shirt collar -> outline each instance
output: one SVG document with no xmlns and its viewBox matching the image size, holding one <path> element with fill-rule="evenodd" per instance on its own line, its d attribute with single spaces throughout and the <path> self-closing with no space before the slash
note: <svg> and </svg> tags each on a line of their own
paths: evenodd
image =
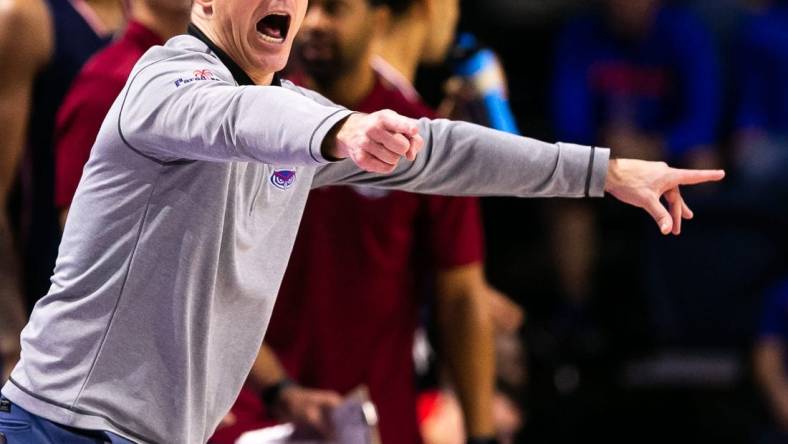
<svg viewBox="0 0 788 444">
<path fill-rule="evenodd" d="M 188 33 L 205 43 L 217 56 L 224 65 L 229 69 L 235 80 L 239 85 L 255 85 L 251 78 L 241 68 L 235 61 L 206 36 L 197 26 L 192 23 L 188 28 Z M 274 86 L 281 86 L 281 79 L 278 73 L 275 73 L 271 85 Z"/>
</svg>

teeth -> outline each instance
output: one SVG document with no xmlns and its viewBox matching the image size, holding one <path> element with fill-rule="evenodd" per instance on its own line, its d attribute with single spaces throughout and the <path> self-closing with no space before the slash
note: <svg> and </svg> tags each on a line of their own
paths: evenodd
<svg viewBox="0 0 788 444">
<path fill-rule="evenodd" d="M 284 38 L 275 38 L 262 33 L 258 32 L 258 35 L 260 35 L 262 39 L 268 42 L 273 43 L 282 43 L 284 42 Z"/>
</svg>

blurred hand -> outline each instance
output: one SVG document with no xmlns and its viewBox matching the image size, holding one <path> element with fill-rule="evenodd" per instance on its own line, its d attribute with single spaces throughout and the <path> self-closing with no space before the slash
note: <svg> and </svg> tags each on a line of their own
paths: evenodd
<svg viewBox="0 0 788 444">
<path fill-rule="evenodd" d="M 497 439 L 500 444 L 512 444 L 518 431 L 523 427 L 523 416 L 519 409 L 511 399 L 502 393 L 497 392 L 493 401 L 493 414 L 495 419 Z"/>
<path fill-rule="evenodd" d="M 362 169 L 370 172 L 381 173 L 390 173 L 395 169 L 399 161 L 404 157 L 411 161 L 415 159 L 418 152 L 423 148 L 424 142 L 419 134 L 416 120 L 405 117 L 389 110 L 384 110 L 369 114 L 353 114 L 338 126 L 332 146 L 328 148 L 327 154 L 337 159 L 350 158 Z"/>
<path fill-rule="evenodd" d="M 490 309 L 491 314 L 495 330 L 500 333 L 507 333 L 511 334 L 516 332 L 522 325 L 524 320 L 524 313 L 521 307 L 504 294 L 492 287 L 488 286 L 487 291 L 489 299 Z"/>
<path fill-rule="evenodd" d="M 328 438 L 333 435 L 331 412 L 342 402 L 342 398 L 338 393 L 331 391 L 310 389 L 291 384 L 281 390 L 277 403 L 277 409 L 280 419 L 313 429 Z"/>
<path fill-rule="evenodd" d="M 607 180 L 605 186 L 605 190 L 623 202 L 645 209 L 653 218 L 658 225 L 662 234 L 666 235 L 672 232 L 675 236 L 681 233 L 681 219 L 691 219 L 694 215 L 682 198 L 679 189 L 679 185 L 691 185 L 720 180 L 726 175 L 723 170 L 685 170 L 672 168 L 663 162 L 651 162 L 629 159 L 612 159 L 609 164 Z M 659 200 L 664 197 L 669 207 L 669 211 Z"/>
</svg>

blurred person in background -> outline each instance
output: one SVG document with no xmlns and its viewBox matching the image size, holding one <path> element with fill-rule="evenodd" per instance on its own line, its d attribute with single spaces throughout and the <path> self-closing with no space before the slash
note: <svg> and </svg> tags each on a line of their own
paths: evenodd
<svg viewBox="0 0 788 444">
<path fill-rule="evenodd" d="M 554 106 L 556 125 L 560 136 L 576 140 L 638 150 L 626 152 L 618 147 L 615 155 L 674 162 L 690 166 L 718 165 L 719 161 L 714 145 L 719 117 L 719 68 L 712 39 L 699 19 L 683 8 L 665 5 L 661 0 L 606 0 L 604 12 L 575 19 L 564 30 L 557 45 L 554 91 Z"/>
<path fill-rule="evenodd" d="M 125 84 L 130 72 L 137 61 L 151 46 L 164 44 L 169 38 L 185 32 L 189 23 L 192 0 L 130 0 L 129 24 L 120 38 L 91 58 L 76 77 L 57 114 L 55 135 L 56 161 L 55 201 L 60 213 L 61 226 L 65 224 L 67 213 L 99 129 L 108 111 Z"/>
<path fill-rule="evenodd" d="M 734 168 L 749 187 L 758 186 L 766 195 L 758 199 L 779 193 L 775 203 L 783 202 L 788 190 L 788 175 L 784 174 L 788 166 L 788 1 L 750 0 L 752 11 L 745 19 L 738 40 L 737 62 L 738 98 L 736 121 L 736 139 L 734 157 Z"/>
<path fill-rule="evenodd" d="M 449 370 L 461 399 L 469 442 L 493 442 L 492 399 L 494 384 L 493 326 L 488 305 L 489 289 L 483 275 L 483 243 L 477 199 L 442 197 L 356 187 L 331 187 L 311 192 L 293 251 L 262 350 L 233 412 L 238 424 L 219 431 L 212 441 L 229 443 L 259 420 L 265 403 L 267 416 L 301 423 L 328 434 L 327 413 L 340 402 L 342 396 L 362 385 L 367 387 L 378 410 L 382 443 L 421 443 L 417 421 L 413 345 L 420 312 L 427 302 L 421 283 L 426 274 L 434 274 L 434 305 Z M 458 11 L 457 0 L 311 0 L 296 49 L 297 63 L 306 76 L 301 82 L 341 105 L 367 113 L 387 108 L 411 117 L 435 116 L 407 81 L 377 61 L 373 70 L 373 45 L 393 23 L 411 19 L 414 9 L 429 16 L 434 26 L 419 19 L 419 30 L 409 34 L 405 48 L 412 55 L 412 76 L 421 58 L 414 48 L 422 48 L 435 61 L 441 61 L 450 46 Z M 342 272 L 349 269 L 357 270 L 352 279 Z"/>
<path fill-rule="evenodd" d="M 55 114 L 71 82 L 89 56 L 108 43 L 114 32 L 122 27 L 125 21 L 122 0 L 4 0 L 0 6 L 0 60 L 4 61 L 0 75 L 0 167 L 0 357 L 4 370 L 0 378 L 4 380 L 19 354 L 19 333 L 24 323 L 26 311 L 48 290 L 60 238 L 56 212 L 54 206 L 54 158 L 53 135 Z"/>
<path fill-rule="evenodd" d="M 775 444 L 788 442 L 788 354 L 786 350 L 788 343 L 788 278 L 772 288 L 766 295 L 765 302 L 762 308 L 761 320 L 754 348 L 754 369 L 756 382 L 761 388 L 769 407 L 772 419 L 772 425 L 763 433 L 763 444 Z"/>
<path fill-rule="evenodd" d="M 605 0 L 596 11 L 572 19 L 560 34 L 556 48 L 552 106 L 558 138 L 584 143 L 615 147 L 612 155 L 673 162 L 692 167 L 718 167 L 720 160 L 714 145 L 720 112 L 720 75 L 713 40 L 700 21 L 687 9 L 658 0 Z M 557 202 L 553 208 L 552 241 L 557 270 L 567 302 L 564 312 L 558 315 L 558 329 L 586 331 L 582 336 L 594 331 L 588 305 L 594 286 L 594 270 L 599 243 L 596 232 L 596 222 L 599 215 L 589 204 L 576 202 Z"/>
<path fill-rule="evenodd" d="M 788 197 L 788 76 L 788 1 L 750 0 L 751 13 L 745 17 L 739 37 L 737 56 L 738 105 L 735 123 L 736 129 L 733 159 L 733 167 L 739 178 L 738 186 L 746 196 L 754 196 L 770 214 L 775 211 L 786 216 L 785 202 Z M 771 414 L 772 422 L 762 437 L 765 444 L 788 443 L 788 355 L 785 350 L 788 345 L 788 279 L 784 279 L 767 292 L 754 349 L 754 366 L 755 378 L 763 393 Z"/>
<path fill-rule="evenodd" d="M 375 46 L 376 57 L 372 60 L 375 70 L 399 89 L 407 97 L 421 102 L 421 98 L 414 86 L 419 66 L 430 66 L 444 63 L 454 40 L 460 9 L 459 0 L 402 1 L 407 5 L 392 17 Z M 468 402 L 461 391 L 447 390 L 436 391 L 423 386 L 419 401 L 419 418 L 422 435 L 427 444 L 462 442 L 463 430 L 456 425 L 468 424 Z M 485 77 L 479 81 L 470 77 L 453 77 L 447 85 L 448 96 L 439 108 L 440 117 L 456 119 L 482 118 L 474 123 L 489 125 L 495 120 L 485 115 L 468 111 L 478 111 L 480 98 L 487 93 L 486 89 L 500 88 L 505 96 L 505 77 L 496 59 L 494 66 L 482 67 L 480 74 Z M 519 343 L 516 336 L 523 319 L 522 309 L 500 292 L 491 288 L 488 293 L 489 309 L 492 315 L 497 343 L 506 343 L 508 347 L 495 347 L 496 359 L 523 371 Z M 509 442 L 522 424 L 516 402 L 497 391 L 493 400 L 493 417 L 497 438 L 504 442 Z M 418 341 L 429 341 L 431 335 L 418 335 Z M 451 352 L 438 344 L 439 355 Z M 495 128 L 502 130 L 517 129 L 511 125 Z M 451 360 L 451 356 L 437 356 L 439 364 L 447 357 Z M 466 49 L 480 50 L 475 42 Z"/>
</svg>

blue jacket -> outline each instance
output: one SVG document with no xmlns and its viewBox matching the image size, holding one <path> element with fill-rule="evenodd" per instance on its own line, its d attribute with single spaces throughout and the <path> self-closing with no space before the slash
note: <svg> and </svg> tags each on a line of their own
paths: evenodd
<svg viewBox="0 0 788 444">
<path fill-rule="evenodd" d="M 738 62 L 739 101 L 736 124 L 739 129 L 760 129 L 784 134 L 788 134 L 788 5 L 772 8 L 764 13 L 751 16 L 746 19 L 741 33 Z"/>
<path fill-rule="evenodd" d="M 719 118 L 720 90 L 717 57 L 712 39 L 699 20 L 688 11 L 680 8 L 664 7 L 659 11 L 650 33 L 640 41 L 629 41 L 615 34 L 602 15 L 582 16 L 569 23 L 562 34 L 557 47 L 554 92 L 554 116 L 559 138 L 591 144 L 600 143 L 598 131 L 616 123 L 629 124 L 642 131 L 662 136 L 666 142 L 669 160 L 677 160 L 692 147 L 714 143 Z"/>
</svg>

